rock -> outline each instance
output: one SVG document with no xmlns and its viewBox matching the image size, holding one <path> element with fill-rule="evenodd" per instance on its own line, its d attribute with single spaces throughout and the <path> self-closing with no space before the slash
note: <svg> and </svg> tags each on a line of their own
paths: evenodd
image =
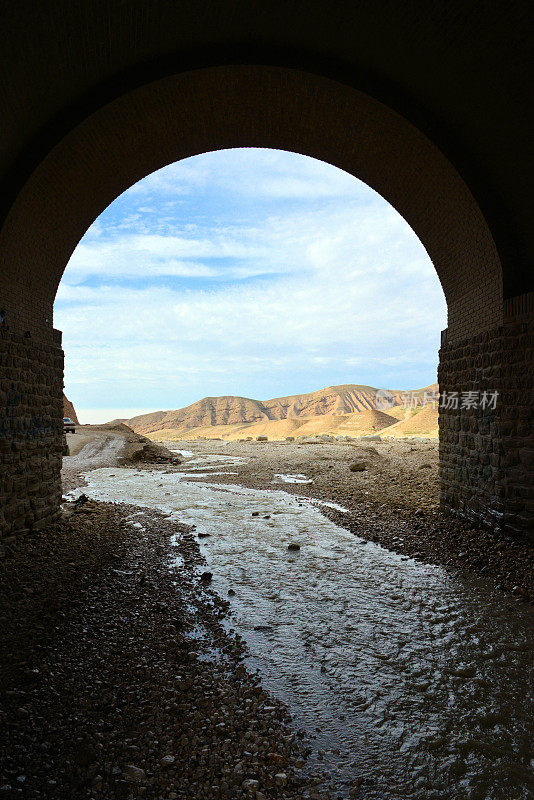
<svg viewBox="0 0 534 800">
<path fill-rule="evenodd" d="M 235 596 L 236 593 L 234 589 L 230 588 L 228 591 L 228 596 Z"/>
<path fill-rule="evenodd" d="M 270 752 L 267 756 L 269 760 L 270 761 L 274 763 L 286 763 L 287 759 L 283 756 L 279 754 L 274 752 Z"/>
<path fill-rule="evenodd" d="M 210 534 L 208 533 L 198 533 L 197 536 L 200 539 L 206 538 L 210 537 Z"/>
<path fill-rule="evenodd" d="M 210 571 L 206 571 L 202 573 L 200 577 L 203 582 L 208 583 L 212 581 L 213 575 Z"/>
<path fill-rule="evenodd" d="M 277 773 L 274 777 L 276 783 L 280 786 L 285 786 L 287 782 L 287 774 L 282 772 L 281 773 Z"/>
<path fill-rule="evenodd" d="M 146 537 L 133 533 L 120 508 L 100 504 L 102 519 L 91 519 L 91 532 L 87 528 L 84 511 L 73 516 L 74 523 L 47 531 L 41 546 L 48 559 L 35 557 L 36 536 L 31 538 L 27 559 L 37 573 L 31 582 L 25 568 L 15 583 L 29 614 L 29 642 L 38 644 L 58 617 L 53 671 L 42 669 L 43 655 L 37 651 L 29 657 L 24 646 L 13 670 L 23 683 L 10 701 L 14 724 L 2 728 L 12 740 L 13 766 L 3 780 L 20 796 L 18 775 L 26 774 L 30 786 L 35 776 L 44 775 L 41 794 L 57 793 L 62 778 L 59 763 L 72 778 L 76 797 L 79 783 L 88 798 L 164 798 L 170 800 L 181 798 L 238 797 L 242 800 L 262 800 L 288 791 L 274 783 L 274 771 L 286 771 L 290 777 L 296 753 L 288 742 L 287 762 L 267 760 L 267 753 L 279 747 L 285 756 L 287 735 L 281 707 L 270 705 L 260 686 L 251 684 L 241 662 L 244 652 L 238 638 L 223 636 L 216 643 L 229 656 L 228 671 L 223 673 L 198 657 L 195 624 L 210 626 L 210 621 L 220 619 L 232 603 L 202 590 L 201 575 L 203 569 L 197 536 L 185 524 L 177 543 L 184 562 L 176 567 L 176 582 L 161 567 L 161 554 L 168 551 L 171 522 L 154 514 L 154 528 L 145 512 Z M 36 737 L 28 720 L 39 721 L 41 700 L 34 683 L 57 699 L 48 711 L 46 732 Z M 50 591 L 41 592 L 42 577 L 58 570 L 57 588 L 63 605 L 50 607 Z M 125 606 L 135 602 L 136 636 L 124 636 Z M 75 609 L 73 635 L 64 638 L 65 608 Z M 64 732 L 71 723 L 71 715 L 76 717 L 76 731 L 65 751 Z M 0 626 L 3 636 L 12 616 L 0 603 Z M 18 641 L 18 607 L 8 642 Z M 306 796 L 306 776 L 298 776 L 299 797 Z M 39 677 L 27 684 L 26 675 L 34 674 L 33 664 L 39 664 Z M 95 586 L 87 581 L 87 575 L 98 577 Z M 232 766 L 239 757 L 243 760 L 233 773 Z M 85 646 L 96 639 L 102 647 Z M 34 589 L 28 600 L 25 588 Z"/>
<path fill-rule="evenodd" d="M 127 764 L 124 768 L 123 773 L 124 779 L 128 782 L 136 783 L 140 783 L 144 781 L 146 777 L 145 771 L 142 769 L 132 764 Z"/>
<path fill-rule="evenodd" d="M 256 511 L 254 513 L 253 511 L 251 515 L 252 517 L 256 517 L 260 516 L 260 512 Z"/>
<path fill-rule="evenodd" d="M 287 546 L 287 550 L 290 551 L 298 551 L 301 549 L 299 545 L 295 543 L 291 543 Z"/>
<path fill-rule="evenodd" d="M 268 437 L 266 436 L 257 436 L 256 439 L 256 441 L 261 442 L 266 442 L 268 441 Z"/>
<path fill-rule="evenodd" d="M 367 470 L 367 464 L 363 461 L 353 462 L 349 467 L 350 472 L 361 472 Z"/>
<path fill-rule="evenodd" d="M 85 767 L 93 763 L 96 759 L 97 754 L 91 743 L 82 741 L 82 742 L 77 743 L 74 753 L 74 757 L 76 761 L 80 766 Z"/>
</svg>

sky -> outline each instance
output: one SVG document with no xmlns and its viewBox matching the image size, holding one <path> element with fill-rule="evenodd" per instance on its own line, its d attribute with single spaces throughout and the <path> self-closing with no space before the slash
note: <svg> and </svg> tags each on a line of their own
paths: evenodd
<svg viewBox="0 0 534 800">
<path fill-rule="evenodd" d="M 71 257 L 55 299 L 54 326 L 62 330 L 65 355 L 65 393 L 74 403 L 81 423 L 101 422 L 156 410 L 181 408 L 206 396 L 237 395 L 262 399 L 312 391 L 331 385 L 351 383 L 407 390 L 435 382 L 440 332 L 446 325 L 446 305 L 439 280 L 426 251 L 408 224 L 382 197 L 356 178 L 330 165 L 299 154 L 263 149 L 235 149 L 207 153 L 174 163 L 144 178 L 117 198 L 91 225 Z"/>
</svg>

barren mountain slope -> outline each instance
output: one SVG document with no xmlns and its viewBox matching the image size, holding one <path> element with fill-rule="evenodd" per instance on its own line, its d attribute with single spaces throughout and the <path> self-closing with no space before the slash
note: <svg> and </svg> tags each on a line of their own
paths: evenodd
<svg viewBox="0 0 534 800">
<path fill-rule="evenodd" d="M 378 430 L 405 416 L 404 412 L 398 415 L 398 410 L 402 406 L 404 393 L 398 390 L 390 390 L 397 404 L 395 408 L 397 413 L 388 415 L 389 409 L 376 409 L 376 388 L 364 385 L 346 384 L 327 388 L 313 392 L 261 401 L 237 396 L 208 397 L 182 409 L 156 412 L 135 417 L 127 421 L 129 426 L 141 434 L 156 434 L 160 439 L 162 431 L 193 432 L 195 436 L 203 435 L 198 430 L 224 426 L 238 426 L 235 430 L 226 429 L 225 434 L 235 436 L 242 426 L 254 425 L 254 430 L 242 435 L 269 435 L 268 431 L 277 438 L 293 434 L 296 428 L 304 424 L 308 426 L 307 435 L 312 435 L 312 429 L 317 433 L 330 431 L 346 425 L 352 430 Z M 435 385 L 410 393 L 422 398 L 424 393 L 435 389 Z M 298 425 L 285 425 L 273 426 L 272 422 L 298 421 Z M 364 411 L 372 416 L 358 418 Z M 262 425 L 268 426 L 265 430 L 256 427 Z M 211 430 L 208 435 L 215 436 L 215 431 Z M 383 411 L 384 417 L 375 416 Z"/>
<path fill-rule="evenodd" d="M 269 416 L 259 401 L 247 398 L 231 396 L 207 397 L 185 408 L 174 410 L 156 412 L 132 418 L 128 422 L 129 426 L 140 433 L 146 433 L 164 429 L 183 429 L 187 430 L 192 428 L 219 425 L 231 425 L 241 423 L 251 423 L 261 420 L 269 420 Z"/>
<path fill-rule="evenodd" d="M 389 436 L 420 435 L 425 435 L 438 436 L 438 408 L 433 408 L 431 404 L 427 404 L 408 417 L 394 424 L 383 433 Z"/>
<path fill-rule="evenodd" d="M 361 433 L 376 432 L 381 431 L 396 423 L 396 419 L 387 413 L 374 409 L 370 409 L 363 412 L 347 415 L 342 419 L 336 430 L 337 435 L 349 435 Z"/>
<path fill-rule="evenodd" d="M 66 397 L 63 392 L 63 413 L 64 417 L 68 417 L 68 418 L 72 419 L 75 424 L 79 424 L 76 412 L 72 402 Z"/>
<path fill-rule="evenodd" d="M 333 386 L 310 393 L 271 399 L 263 402 L 264 407 L 268 409 L 272 419 L 279 419 L 325 415 L 339 415 L 357 412 L 375 408 L 376 388 L 368 386 L 348 384 L 346 385 Z"/>
<path fill-rule="evenodd" d="M 150 438 L 156 441 L 172 441 L 203 438 L 210 439 L 222 439 L 234 441 L 265 436 L 271 441 L 284 439 L 289 436 L 297 437 L 311 437 L 325 434 L 355 436 L 384 433 L 396 423 L 396 419 L 382 412 L 373 409 L 352 414 L 338 415 L 318 415 L 311 417 L 290 418 L 279 420 L 261 421 L 249 424 L 204 426 L 188 429 L 161 429 L 150 433 Z"/>
</svg>

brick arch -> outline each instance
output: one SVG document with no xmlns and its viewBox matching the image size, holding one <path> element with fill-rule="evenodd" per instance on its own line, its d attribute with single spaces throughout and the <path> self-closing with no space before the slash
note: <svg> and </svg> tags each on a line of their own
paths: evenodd
<svg viewBox="0 0 534 800">
<path fill-rule="evenodd" d="M 502 320 L 502 270 L 492 235 L 475 200 L 457 171 L 426 137 L 402 117 L 373 98 L 340 83 L 308 73 L 275 67 L 226 66 L 191 71 L 156 81 L 128 93 L 94 113 L 56 145 L 31 176 L 13 204 L 0 233 L 5 288 L 12 314 L 24 326 L 29 311 L 32 324 L 51 331 L 53 299 L 66 263 L 87 228 L 108 204 L 136 181 L 169 163 L 206 151 L 234 147 L 269 147 L 298 152 L 326 161 L 354 175 L 375 189 L 407 220 L 425 246 L 440 278 L 448 305 L 450 337 L 456 339 L 488 329 Z M 26 309 L 20 290 L 32 301 Z"/>
<path fill-rule="evenodd" d="M 60 471 L 62 444 L 62 355 L 59 333 L 52 328 L 54 298 L 66 264 L 85 231 L 104 208 L 136 181 L 171 162 L 207 151 L 236 147 L 269 147 L 299 152 L 328 162 L 364 181 L 379 193 L 406 219 L 425 247 L 439 276 L 448 305 L 448 325 L 440 353 L 439 381 L 441 391 L 500 391 L 499 407 L 473 411 L 452 408 L 440 413 L 440 468 L 442 506 L 512 533 L 533 530 L 534 502 L 530 480 L 534 466 L 534 447 L 524 439 L 532 436 L 532 295 L 509 297 L 503 305 L 503 272 L 491 231 L 465 181 L 434 144 L 403 117 L 375 99 L 344 84 L 314 74 L 280 67 L 220 66 L 186 72 L 152 82 L 128 92 L 95 110 L 61 139 L 40 162 L 17 195 L 0 230 L 0 360 L 1 372 L 0 443 L 0 533 L 7 534 L 40 526 L 57 513 L 61 496 Z"/>
</svg>

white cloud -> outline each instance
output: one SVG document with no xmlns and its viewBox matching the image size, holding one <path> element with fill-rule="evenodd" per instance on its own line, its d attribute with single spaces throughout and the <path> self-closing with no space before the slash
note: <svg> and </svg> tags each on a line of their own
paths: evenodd
<svg viewBox="0 0 534 800">
<path fill-rule="evenodd" d="M 421 375 L 422 386 L 433 380 L 440 328 L 445 326 L 445 304 L 441 287 L 424 248 L 402 218 L 376 194 L 351 177 L 320 162 L 271 151 L 262 152 L 257 173 L 250 169 L 258 153 L 228 151 L 224 160 L 216 153 L 182 162 L 157 173 L 120 198 L 122 213 L 113 215 L 113 206 L 94 225 L 73 254 L 57 296 L 55 325 L 64 330 L 68 391 L 94 407 L 100 396 L 108 398 L 107 405 L 147 405 L 149 396 L 156 407 L 179 406 L 214 391 L 254 395 L 255 387 L 273 384 L 263 395 L 276 395 L 277 375 L 309 376 L 311 390 L 325 375 L 324 383 L 352 381 L 385 385 L 380 376 L 399 376 L 394 385 L 403 387 L 403 376 Z M 210 186 L 215 175 L 221 214 L 173 212 L 167 197 L 172 190 L 182 194 Z M 232 193 L 253 196 L 254 189 L 271 200 L 244 213 L 228 215 Z M 128 280 L 164 276 L 174 279 L 163 286 L 144 281 L 139 289 Z M 131 209 L 159 209 L 150 225 Z M 137 208 L 139 194 L 150 195 L 150 203 Z M 196 279 L 185 289 L 179 287 L 181 278 Z M 164 391 L 174 399 L 158 401 Z"/>
<path fill-rule="evenodd" d="M 408 269 L 414 274 L 429 272 L 429 262 L 422 246 L 399 215 L 381 200 L 371 206 L 361 207 L 355 202 L 332 208 L 287 213 L 283 216 L 272 216 L 237 225 L 186 225 L 180 233 L 123 233 L 114 231 L 112 238 L 88 236 L 78 245 L 69 262 L 62 283 L 73 285 L 84 281 L 91 276 L 118 276 L 145 277 L 156 276 L 239 279 L 275 273 L 296 274 L 309 270 L 336 272 L 352 270 L 353 277 L 372 270 L 375 275 L 390 270 L 392 266 L 402 264 L 403 274 Z"/>
<path fill-rule="evenodd" d="M 341 170 L 318 160 L 283 151 L 248 148 L 216 151 L 175 163 L 146 177 L 128 190 L 132 196 L 169 195 L 180 197 L 208 190 L 213 192 L 220 191 L 253 198 L 256 203 L 266 198 L 312 200 L 335 197 L 344 199 L 358 197 L 365 203 L 367 192 L 363 184 Z"/>
</svg>

